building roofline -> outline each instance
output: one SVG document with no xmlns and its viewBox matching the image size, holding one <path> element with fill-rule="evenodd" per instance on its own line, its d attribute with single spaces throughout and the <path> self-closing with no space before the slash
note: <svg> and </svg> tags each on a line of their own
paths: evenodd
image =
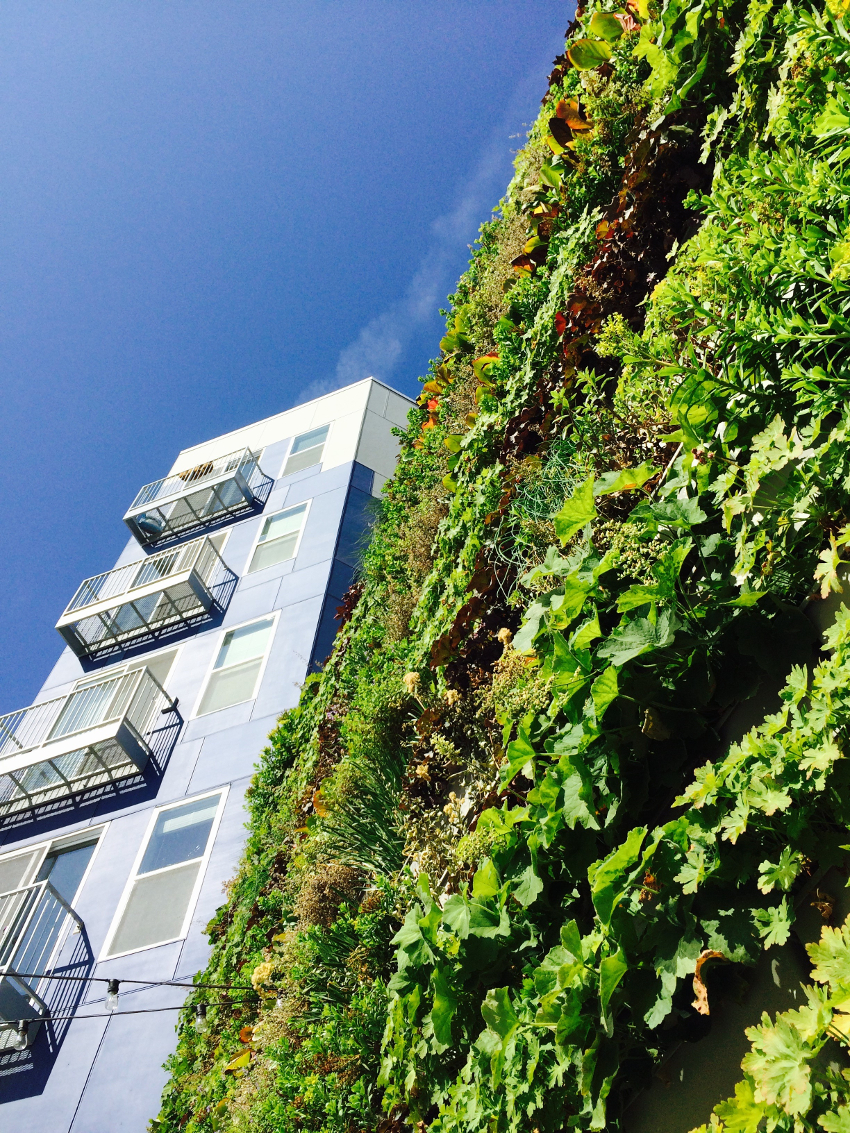
<svg viewBox="0 0 850 1133">
<path fill-rule="evenodd" d="M 191 446 L 181 449 L 177 455 L 177 460 L 185 453 L 189 453 L 196 449 L 208 444 L 212 441 L 222 439 L 243 432 L 247 429 L 262 425 L 290 413 L 319 403 L 346 391 L 368 383 L 383 387 L 409 403 L 411 407 L 415 407 L 415 401 L 381 380 L 370 376 L 361 380 L 339 388 L 304 402 L 300 402 L 286 409 L 279 412 L 249 423 L 212 438 L 208 438 Z"/>
</svg>

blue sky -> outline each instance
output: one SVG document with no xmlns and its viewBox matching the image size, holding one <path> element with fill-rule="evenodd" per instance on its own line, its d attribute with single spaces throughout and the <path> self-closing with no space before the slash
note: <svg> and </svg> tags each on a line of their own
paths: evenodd
<svg viewBox="0 0 850 1133">
<path fill-rule="evenodd" d="M 506 187 L 520 135 L 536 114 L 553 57 L 560 51 L 573 5 L 549 0 L 308 0 L 43 2 L 6 0 L 0 11 L 0 471 L 6 510 L 0 562 L 0 713 L 29 704 L 60 651 L 54 624 L 81 579 L 110 567 L 127 539 L 121 517 L 139 486 L 163 474 L 179 449 L 266 416 L 370 373 L 412 395 L 441 335 L 438 309 L 468 260 L 468 246 Z"/>
</svg>

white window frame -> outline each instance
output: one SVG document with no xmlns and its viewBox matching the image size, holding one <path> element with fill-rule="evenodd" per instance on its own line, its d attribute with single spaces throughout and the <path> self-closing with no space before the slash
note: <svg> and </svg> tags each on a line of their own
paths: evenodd
<svg viewBox="0 0 850 1133">
<path fill-rule="evenodd" d="M 266 515 L 262 515 L 246 561 L 243 578 L 247 578 L 251 574 L 259 574 L 263 570 L 274 569 L 270 567 L 260 568 L 256 571 L 250 572 L 250 566 L 257 548 L 260 544 L 260 539 L 265 521 L 292 509 L 307 504 L 293 554 L 291 558 L 274 565 L 279 568 L 284 562 L 293 561 L 297 558 L 306 525 L 309 518 L 312 502 L 312 498 L 305 501 L 288 505 Z"/>
<path fill-rule="evenodd" d="M 256 699 L 263 680 L 266 668 L 276 634 L 281 611 L 277 610 L 251 618 L 243 622 L 223 628 L 217 640 L 215 647 L 193 709 L 190 719 L 201 718 L 251 702 Z M 215 663 L 227 633 L 270 618 L 273 623 L 266 650 L 263 656 L 252 696 L 223 708 L 214 709 L 204 713 L 199 712 L 207 686 L 214 670 Z"/>
<path fill-rule="evenodd" d="M 87 685 L 96 683 L 101 679 L 105 680 L 122 674 L 132 667 L 134 671 L 141 668 L 147 667 L 147 660 L 154 660 L 159 656 L 166 653 L 173 652 L 174 658 L 166 680 L 170 682 L 172 675 L 179 660 L 185 643 L 180 643 L 176 646 L 164 647 L 154 652 L 145 653 L 143 663 L 139 664 L 141 657 L 139 657 L 97 670 L 77 679 L 73 686 L 71 693 Z"/>
<path fill-rule="evenodd" d="M 85 884 L 100 849 L 104 835 L 110 824 L 106 822 L 89 828 L 85 828 L 65 835 L 55 836 L 44 841 L 14 848 L 0 854 L 0 863 L 18 856 L 24 856 L 35 853 L 33 863 L 25 874 L 20 887 L 34 884 L 34 880 L 48 854 L 53 850 L 72 848 L 76 843 L 87 843 L 95 839 L 95 848 L 73 898 L 67 903 L 73 907 Z"/>
<path fill-rule="evenodd" d="M 313 425 L 308 428 L 302 430 L 291 438 L 287 451 L 284 457 L 278 479 L 284 478 L 286 465 L 292 453 L 293 446 L 299 437 L 318 429 L 328 426 L 328 433 L 323 444 L 322 459 L 316 463 L 320 467 L 323 465 L 325 452 L 334 432 L 335 420 Z"/>
<path fill-rule="evenodd" d="M 108 931 L 97 962 L 101 962 L 159 947 L 185 939 L 196 907 L 229 793 L 229 784 L 191 797 L 184 797 L 162 806 L 153 808 L 141 843 Z M 110 945 L 119 927 L 125 910 L 129 902 L 135 881 L 141 876 L 147 877 L 183 866 L 188 862 L 181 862 L 141 875 L 138 872 L 159 815 L 163 812 L 211 797 L 220 795 L 216 814 L 209 832 L 205 851 L 200 860 L 198 874 L 187 907 L 179 936 L 174 937 L 118 953 L 110 953 Z"/>
</svg>

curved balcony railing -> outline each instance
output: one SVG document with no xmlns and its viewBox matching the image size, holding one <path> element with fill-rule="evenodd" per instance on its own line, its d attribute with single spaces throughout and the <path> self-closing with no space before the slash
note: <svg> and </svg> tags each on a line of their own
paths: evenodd
<svg viewBox="0 0 850 1133">
<path fill-rule="evenodd" d="M 81 584 L 56 626 L 70 648 L 81 658 L 92 657 L 132 643 L 159 636 L 167 630 L 191 625 L 208 614 L 216 604 L 215 589 L 230 573 L 210 539 L 205 536 L 171 549 L 157 552 L 146 558 L 87 579 Z"/>
<path fill-rule="evenodd" d="M 150 546 L 200 530 L 261 505 L 267 496 L 272 481 L 263 472 L 254 453 L 248 447 L 171 475 L 142 488 L 123 518 L 135 537 L 144 546 Z"/>
<path fill-rule="evenodd" d="M 139 774 L 151 755 L 150 737 L 163 726 L 162 716 L 176 706 L 146 667 L 93 681 L 63 697 L 43 702 L 0 717 L 0 817 L 37 807 Z"/>
</svg>

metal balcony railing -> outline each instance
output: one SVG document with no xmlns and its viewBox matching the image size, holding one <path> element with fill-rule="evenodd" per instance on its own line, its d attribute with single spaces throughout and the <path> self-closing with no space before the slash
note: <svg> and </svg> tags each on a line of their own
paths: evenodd
<svg viewBox="0 0 850 1133">
<path fill-rule="evenodd" d="M 210 539 L 206 536 L 87 579 L 81 584 L 56 626 L 68 645 L 81 658 L 91 657 L 130 643 L 161 635 L 167 629 L 190 625 L 210 612 L 215 604 L 214 588 L 230 573 Z"/>
<path fill-rule="evenodd" d="M 263 472 L 254 453 L 247 448 L 213 459 L 144 486 L 123 518 L 142 546 L 149 546 L 202 529 L 227 518 L 258 506 L 267 493 L 272 481 Z"/>
<path fill-rule="evenodd" d="M 150 671 L 144 668 L 95 681 L 67 695 L 0 716 L 0 818 L 135 775 L 144 768 L 151 754 L 150 739 L 153 732 L 163 727 L 162 716 L 175 705 Z"/>
<path fill-rule="evenodd" d="M 43 996 L 44 985 L 50 980 L 30 978 L 29 974 L 49 973 L 73 921 L 82 929 L 82 921 L 48 881 L 44 880 L 0 895 L 0 1023 L 15 1024 L 20 1020 L 41 1020 L 47 1015 L 48 1009 Z M 12 1031 L 5 1027 L 0 1034 L 0 1039 L 11 1039 Z M 7 1046 L 8 1042 L 0 1042 L 0 1051 Z"/>
</svg>

